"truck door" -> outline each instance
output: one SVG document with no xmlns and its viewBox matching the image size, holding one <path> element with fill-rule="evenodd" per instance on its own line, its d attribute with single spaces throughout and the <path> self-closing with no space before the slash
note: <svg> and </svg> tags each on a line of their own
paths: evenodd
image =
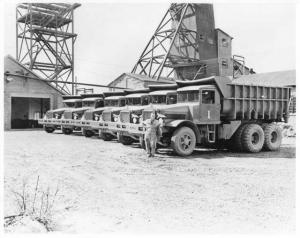
<svg viewBox="0 0 300 238">
<path fill-rule="evenodd" d="M 205 88 L 200 90 L 200 114 L 201 122 L 210 123 L 219 123 L 220 121 L 220 109 L 221 107 L 220 102 L 220 98 L 218 92 L 214 89 L 205 89 Z"/>
</svg>

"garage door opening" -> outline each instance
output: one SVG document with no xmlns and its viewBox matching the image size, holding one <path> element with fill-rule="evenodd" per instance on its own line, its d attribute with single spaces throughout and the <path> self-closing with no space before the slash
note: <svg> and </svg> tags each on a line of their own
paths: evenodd
<svg viewBox="0 0 300 238">
<path fill-rule="evenodd" d="M 50 109 L 50 99 L 48 98 L 38 98 L 18 97 L 12 97 L 12 101 L 11 103 L 12 107 L 11 114 L 11 128 L 14 129 L 36 128 L 40 128 L 43 126 L 38 124 L 38 119 L 42 118 L 46 112 Z"/>
</svg>

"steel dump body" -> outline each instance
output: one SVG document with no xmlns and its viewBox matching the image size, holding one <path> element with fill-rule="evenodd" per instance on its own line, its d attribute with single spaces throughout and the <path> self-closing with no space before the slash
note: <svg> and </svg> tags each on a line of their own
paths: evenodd
<svg viewBox="0 0 300 238">
<path fill-rule="evenodd" d="M 281 121 L 283 119 L 287 120 L 289 114 L 288 105 L 289 105 L 291 89 L 286 87 L 275 87 L 251 85 L 232 84 L 228 84 L 227 86 L 229 94 L 222 98 L 221 117 L 222 120 L 252 120 L 250 119 L 258 120 L 262 120 Z"/>
</svg>

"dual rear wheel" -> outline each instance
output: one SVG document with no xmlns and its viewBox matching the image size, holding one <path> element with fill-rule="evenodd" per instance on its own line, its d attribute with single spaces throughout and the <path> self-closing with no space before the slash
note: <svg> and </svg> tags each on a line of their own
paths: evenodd
<svg viewBox="0 0 300 238">
<path fill-rule="evenodd" d="M 253 153 L 261 151 L 262 149 L 270 151 L 278 150 L 280 147 L 282 139 L 282 135 L 280 127 L 275 124 L 263 124 L 261 127 L 259 124 L 255 124 L 246 124 L 241 126 L 236 132 L 233 138 L 233 148 L 239 151 L 251 152 Z"/>
</svg>

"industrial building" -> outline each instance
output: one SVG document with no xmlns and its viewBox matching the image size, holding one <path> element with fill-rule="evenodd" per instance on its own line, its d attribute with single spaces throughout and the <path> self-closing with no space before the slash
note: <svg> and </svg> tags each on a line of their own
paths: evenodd
<svg viewBox="0 0 300 238">
<path fill-rule="evenodd" d="M 6 56 L 4 60 L 4 126 L 5 130 L 11 129 L 30 128 L 40 127 L 36 121 L 43 116 L 47 110 L 62 107 L 62 97 L 63 93 L 49 83 L 40 79 L 39 76 L 20 63 L 11 56 Z"/>
</svg>

